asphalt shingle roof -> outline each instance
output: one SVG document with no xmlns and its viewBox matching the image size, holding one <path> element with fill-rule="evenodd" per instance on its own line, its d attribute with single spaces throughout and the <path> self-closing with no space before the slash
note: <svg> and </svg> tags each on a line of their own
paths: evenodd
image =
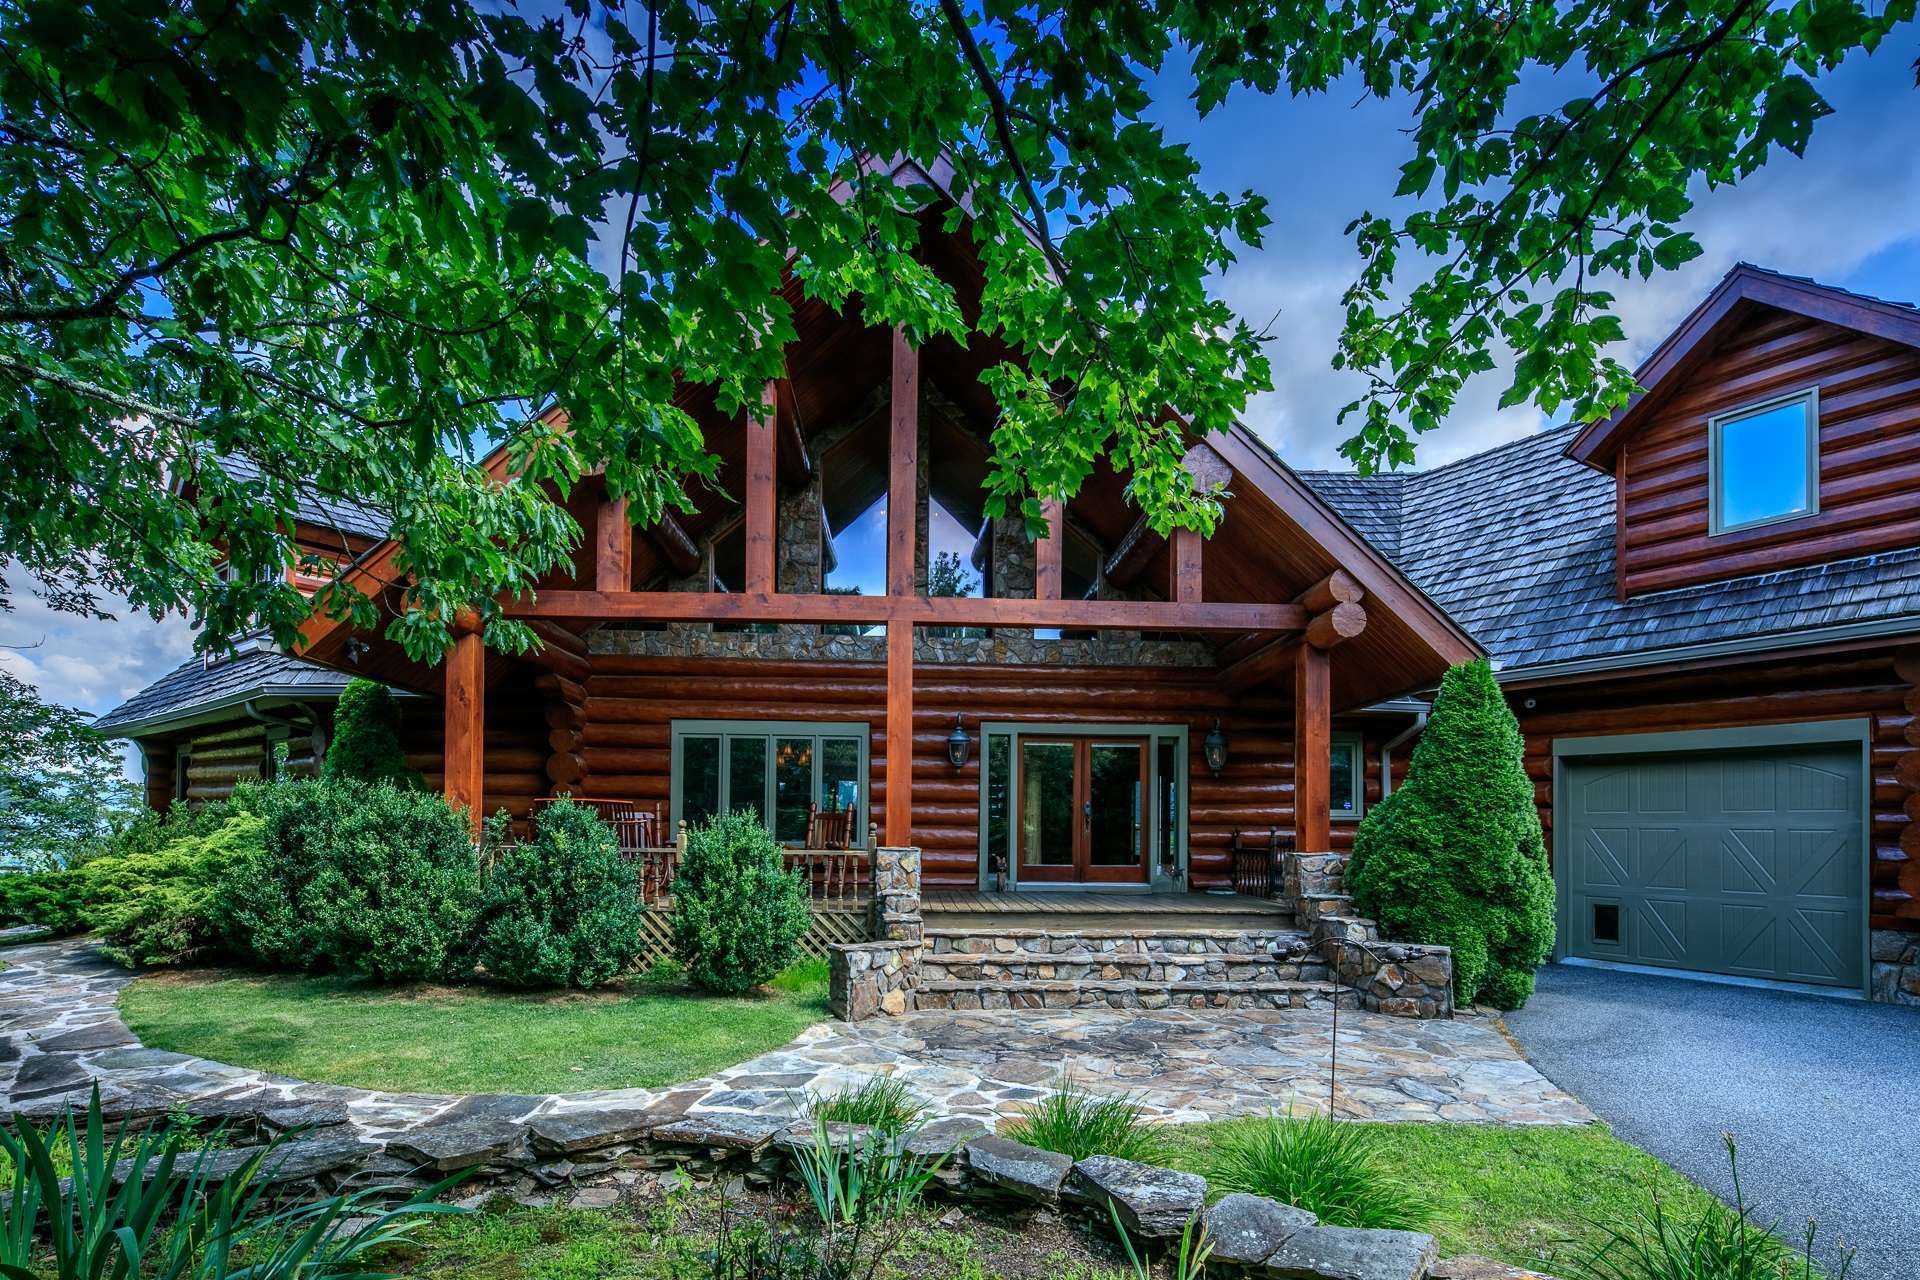
<svg viewBox="0 0 1920 1280">
<path fill-rule="evenodd" d="M 352 677 L 262 648 L 207 665 L 197 655 L 95 721 L 93 727 L 106 732 L 137 730 L 259 697 L 336 698 Z"/>
<path fill-rule="evenodd" d="M 390 533 L 391 523 L 385 514 L 372 506 L 319 493 L 309 486 L 302 486 L 297 493 L 296 511 L 299 518 L 313 524 L 355 535 L 373 538 L 385 538 Z M 261 469 L 250 459 L 238 454 L 223 454 L 218 459 L 219 467 L 235 480 L 246 482 L 263 479 Z"/>
<path fill-rule="evenodd" d="M 1618 600 L 1614 597 L 1614 479 L 1563 456 L 1575 427 L 1546 431 L 1428 471 L 1365 477 L 1339 472 L 1302 472 L 1302 479 L 1469 632 L 1508 670 L 1567 661 L 1630 657 L 1637 652 L 1795 632 L 1813 628 L 1911 618 L 1920 631 L 1920 549 L 1903 550 Z"/>
</svg>

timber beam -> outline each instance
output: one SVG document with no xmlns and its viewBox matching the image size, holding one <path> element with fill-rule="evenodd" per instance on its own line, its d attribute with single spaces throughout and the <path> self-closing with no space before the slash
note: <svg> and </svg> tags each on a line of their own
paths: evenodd
<svg viewBox="0 0 1920 1280">
<path fill-rule="evenodd" d="M 1222 683 L 1231 692 L 1238 692 L 1276 677 L 1298 664 L 1297 651 L 1303 644 L 1323 652 L 1363 633 L 1367 616 L 1360 602 L 1364 593 L 1356 581 L 1343 570 L 1336 570 L 1300 594 L 1294 602 L 1306 619 L 1298 635 L 1277 638 L 1240 656 L 1223 670 Z"/>
<path fill-rule="evenodd" d="M 1143 515 L 1124 533 L 1104 565 L 1104 578 L 1112 587 L 1125 588 L 1143 571 L 1165 539 L 1151 529 Z"/>
<path fill-rule="evenodd" d="M 766 384 L 759 413 L 748 413 L 745 435 L 745 589 L 770 592 L 775 588 L 776 541 L 777 469 L 775 383 Z"/>
<path fill-rule="evenodd" d="M 594 572 L 596 589 L 606 591 L 630 589 L 632 582 L 632 558 L 633 528 L 628 517 L 628 502 L 624 499 L 605 499 L 598 505 L 596 517 Z"/>
<path fill-rule="evenodd" d="M 1034 543 L 1035 567 L 1035 597 L 1041 600 L 1060 600 L 1063 594 L 1063 571 L 1065 528 L 1064 503 L 1056 499 L 1048 499 L 1041 502 L 1042 519 L 1046 525 L 1044 535 Z"/>
<path fill-rule="evenodd" d="M 609 592 L 550 590 L 531 600 L 521 599 L 505 604 L 505 616 L 581 623 L 606 621 L 881 624 L 900 621 L 914 625 L 1060 628 L 1080 630 L 1250 631 L 1301 632 L 1308 625 L 1309 613 L 1296 603 L 1215 603 L 1185 604 L 1151 601 L 840 595 L 766 592 L 716 593 L 649 591 Z"/>
</svg>

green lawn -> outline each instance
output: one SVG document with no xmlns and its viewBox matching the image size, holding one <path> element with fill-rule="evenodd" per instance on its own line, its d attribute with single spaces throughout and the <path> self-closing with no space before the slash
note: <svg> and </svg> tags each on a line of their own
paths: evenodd
<svg viewBox="0 0 1920 1280">
<path fill-rule="evenodd" d="M 1367 1126 L 1380 1132 L 1394 1172 L 1434 1209 L 1427 1227 L 1437 1238 L 1442 1256 L 1478 1253 L 1518 1265 L 1547 1269 L 1572 1241 L 1591 1246 L 1606 1238 L 1595 1222 L 1624 1227 L 1647 1206 L 1649 1191 L 1656 1191 L 1677 1211 L 1687 1213 L 1708 1201 L 1710 1194 L 1647 1153 L 1613 1136 L 1602 1124 L 1574 1127 L 1501 1127 L 1480 1125 L 1400 1123 Z M 1204 1172 L 1213 1137 L 1233 1121 L 1167 1129 L 1173 1165 Z"/>
<path fill-rule="evenodd" d="M 156 975 L 130 985 L 119 999 L 125 1021 L 146 1045 L 311 1080 L 404 1092 L 549 1092 L 656 1086 L 690 1080 L 778 1047 L 828 1014 L 824 962 L 791 969 L 763 994 L 728 999 L 635 982 L 628 990 L 606 993 L 528 994 L 483 988 L 383 987 L 338 978 L 265 976 L 224 972 Z"/>
</svg>

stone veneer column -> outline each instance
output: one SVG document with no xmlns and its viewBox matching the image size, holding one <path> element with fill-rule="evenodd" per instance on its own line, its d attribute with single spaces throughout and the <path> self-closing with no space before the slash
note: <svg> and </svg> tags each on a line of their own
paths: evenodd
<svg viewBox="0 0 1920 1280">
<path fill-rule="evenodd" d="M 923 937 L 921 906 L 921 860 L 918 848 L 875 847 L 872 866 L 871 936 L 876 941 L 920 943 Z"/>
</svg>

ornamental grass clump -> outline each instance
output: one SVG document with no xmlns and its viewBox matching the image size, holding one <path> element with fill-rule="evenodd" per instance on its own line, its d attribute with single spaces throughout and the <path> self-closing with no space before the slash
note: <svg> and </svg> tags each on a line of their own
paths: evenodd
<svg viewBox="0 0 1920 1280">
<path fill-rule="evenodd" d="M 1325 1226 L 1418 1229 L 1427 1222 L 1432 1210 L 1410 1186 L 1391 1174 L 1379 1134 L 1366 1126 L 1318 1115 L 1249 1118 L 1229 1124 L 1214 1138 L 1204 1171 L 1214 1192 L 1256 1194 L 1312 1212 Z"/>
<path fill-rule="evenodd" d="M 796 960 L 799 941 L 812 922 L 807 894 L 798 874 L 785 869 L 783 851 L 753 812 L 740 811 L 718 816 L 691 829 L 673 886 L 672 934 L 674 951 L 695 985 L 726 994 L 741 994 L 770 981 Z"/>
<path fill-rule="evenodd" d="M 1095 1155 L 1107 1155 L 1150 1164 L 1164 1153 L 1165 1145 L 1158 1134 L 1148 1125 L 1135 1095 L 1102 1096 L 1088 1092 L 1068 1078 L 1049 1094 L 1028 1107 L 1003 1127 L 1004 1136 L 1027 1145 L 1064 1154 L 1076 1160 Z"/>
<path fill-rule="evenodd" d="M 1532 994 L 1535 971 L 1551 952 L 1554 936 L 1554 890 L 1532 784 L 1523 767 L 1523 737 L 1486 660 L 1454 667 L 1443 679 L 1425 731 L 1413 753 L 1405 782 L 1366 814 L 1356 833 L 1345 882 L 1360 911 L 1378 921 L 1388 938 L 1451 947 L 1457 1001 L 1518 1009 Z"/>
<path fill-rule="evenodd" d="M 890 1134 L 902 1133 L 921 1121 L 927 1110 L 927 1104 L 914 1095 L 904 1080 L 889 1075 L 870 1079 L 860 1085 L 847 1087 L 833 1093 L 809 1095 L 807 1113 L 819 1121 L 868 1126 Z"/>
<path fill-rule="evenodd" d="M 634 869 L 621 855 L 613 831 L 591 809 L 563 800 L 542 809 L 535 817 L 530 840 L 516 843 L 497 838 L 499 850 L 482 887 L 477 928 L 477 956 L 491 978 L 513 986 L 591 988 L 626 973 L 642 951 L 642 906 Z"/>
</svg>

